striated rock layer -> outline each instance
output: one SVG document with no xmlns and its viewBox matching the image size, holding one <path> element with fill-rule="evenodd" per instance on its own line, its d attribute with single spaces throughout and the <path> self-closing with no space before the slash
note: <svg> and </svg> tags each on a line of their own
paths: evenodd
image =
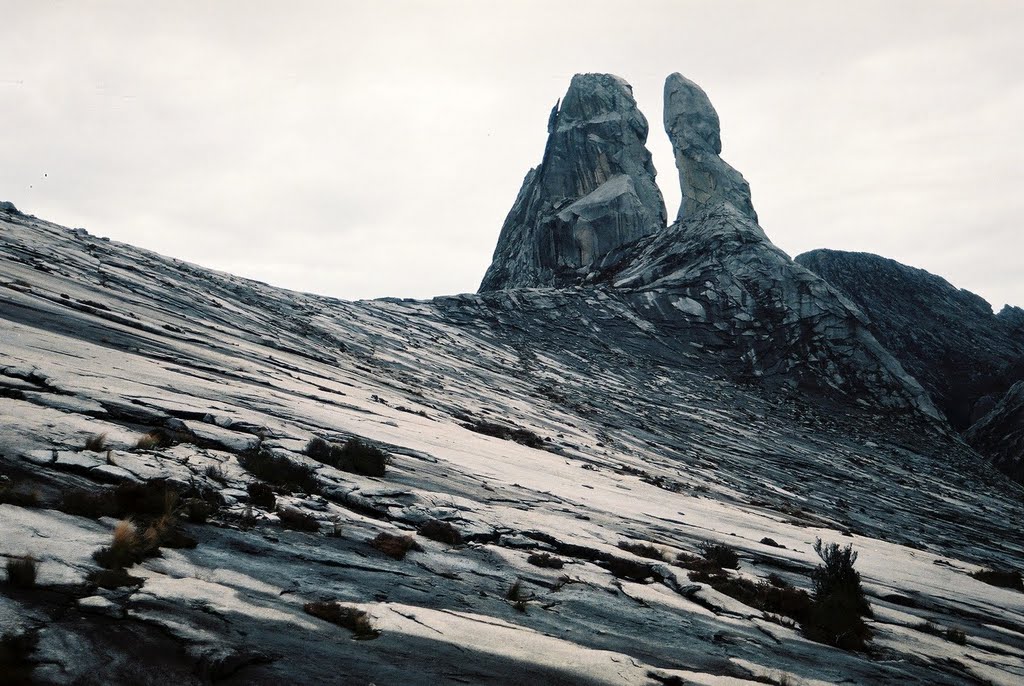
<svg viewBox="0 0 1024 686">
<path fill-rule="evenodd" d="M 924 387 L 954 427 L 962 431 L 988 412 L 1015 381 L 1024 378 L 1024 337 L 1015 317 L 1020 308 L 1007 307 L 996 316 L 984 299 L 968 291 L 956 288 L 943 278 L 877 255 L 829 250 L 816 250 L 797 256 L 797 261 L 825 279 L 854 302 L 870 318 L 874 334 Z"/>
<path fill-rule="evenodd" d="M 491 264 L 481 283 L 480 292 L 519 287 L 556 286 L 572 281 L 612 249 L 663 228 L 667 220 L 664 202 L 655 181 L 655 172 L 646 143 L 649 123 L 637 108 L 628 82 L 609 74 L 576 74 L 562 102 L 553 109 L 548 124 L 549 136 L 541 164 L 529 172 L 502 229 Z"/>
</svg>

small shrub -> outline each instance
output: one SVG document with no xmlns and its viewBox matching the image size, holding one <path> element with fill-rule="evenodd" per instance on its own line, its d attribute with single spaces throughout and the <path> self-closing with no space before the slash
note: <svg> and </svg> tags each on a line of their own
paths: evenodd
<svg viewBox="0 0 1024 686">
<path fill-rule="evenodd" d="M 823 562 L 811 575 L 814 585 L 814 601 L 807 620 L 803 625 L 805 636 L 812 640 L 849 650 L 862 650 L 872 634 L 861 618 L 872 614 L 860 583 L 860 574 L 853 568 L 858 555 L 850 545 L 841 548 L 837 543 L 824 544 L 817 538 L 813 548 Z"/>
<path fill-rule="evenodd" d="M 37 564 L 35 559 L 30 555 L 26 555 L 9 559 L 6 564 L 7 583 L 18 588 L 30 588 L 34 586 L 37 575 Z"/>
<path fill-rule="evenodd" d="M 213 505 L 201 498 L 188 498 L 182 505 L 182 511 L 185 517 L 189 522 L 196 523 L 206 523 L 208 519 L 215 509 Z"/>
<path fill-rule="evenodd" d="M 755 609 L 789 618 L 801 623 L 807 620 L 812 604 L 812 598 L 806 591 L 794 588 L 787 584 L 780 586 L 766 580 L 754 581 L 740 577 L 730 577 L 720 572 L 695 571 L 688 574 L 691 580 L 708 584 L 717 591 Z"/>
<path fill-rule="evenodd" d="M 602 560 L 600 564 L 611 572 L 616 577 L 640 583 L 654 576 L 654 573 L 650 565 L 623 558 L 609 557 Z"/>
<path fill-rule="evenodd" d="M 305 604 L 303 608 L 307 614 L 332 623 L 352 631 L 356 639 L 370 639 L 378 637 L 381 632 L 373 627 L 367 612 L 354 607 L 343 605 L 337 602 L 316 602 Z"/>
<path fill-rule="evenodd" d="M 319 523 L 315 517 L 303 512 L 296 507 L 286 506 L 278 509 L 278 515 L 282 525 L 286 528 L 296 530 L 314 532 L 319 531 Z"/>
<path fill-rule="evenodd" d="M 760 540 L 760 543 L 767 546 L 776 548 L 785 549 L 785 546 L 779 543 L 773 539 L 769 537 L 765 537 Z"/>
<path fill-rule="evenodd" d="M 402 560 L 410 550 L 422 550 L 413 537 L 408 535 L 397 535 L 383 532 L 370 541 L 370 545 L 379 551 L 397 560 Z"/>
<path fill-rule="evenodd" d="M 451 523 L 435 519 L 427 522 L 419 527 L 418 533 L 426 538 L 451 545 L 458 545 L 464 542 L 460 533 Z"/>
<path fill-rule="evenodd" d="M 311 458 L 317 461 L 347 472 L 368 476 L 383 477 L 391 460 L 387 452 L 375 446 L 357 438 L 350 439 L 343 445 L 335 443 L 330 443 L 320 438 L 313 438 L 307 444 L 305 452 Z"/>
<path fill-rule="evenodd" d="M 85 451 L 101 452 L 106 449 L 107 433 L 99 433 L 93 435 L 86 439 L 84 446 Z"/>
<path fill-rule="evenodd" d="M 530 564 L 539 567 L 557 569 L 562 569 L 564 565 L 564 561 L 561 559 L 546 552 L 536 553 L 530 555 L 527 560 Z"/>
<path fill-rule="evenodd" d="M 116 516 L 116 504 L 112 490 L 96 491 L 88 491 L 81 489 L 73 489 L 62 493 L 59 509 L 67 514 L 89 517 L 94 519 L 105 516 Z"/>
<path fill-rule="evenodd" d="M 98 587 L 110 590 L 126 587 L 139 587 L 145 583 L 143 578 L 130 575 L 122 568 L 108 569 L 94 570 L 87 575 L 87 580 Z"/>
<path fill-rule="evenodd" d="M 271 486 L 265 482 L 257 481 L 253 481 L 246 485 L 250 503 L 269 511 L 274 509 L 276 502 L 276 496 Z"/>
<path fill-rule="evenodd" d="M 722 544 L 710 542 L 705 542 L 699 545 L 700 552 L 705 559 L 712 564 L 722 569 L 738 569 L 739 565 L 739 559 L 737 553 L 729 546 Z"/>
<path fill-rule="evenodd" d="M 664 561 L 665 557 L 665 553 L 662 549 L 648 543 L 628 541 L 623 541 L 618 543 L 619 548 L 627 551 L 639 556 L 660 561 Z"/>
<path fill-rule="evenodd" d="M 971 574 L 972 577 L 987 584 L 999 587 L 1008 588 L 1024 592 L 1024 578 L 1019 570 L 982 569 Z"/>
<path fill-rule="evenodd" d="M 308 493 L 319 493 L 320 485 L 316 477 L 314 468 L 308 466 L 294 463 L 285 457 L 277 456 L 269 451 L 263 449 L 243 453 L 237 457 L 241 466 L 259 479 L 286 489 Z"/>
</svg>

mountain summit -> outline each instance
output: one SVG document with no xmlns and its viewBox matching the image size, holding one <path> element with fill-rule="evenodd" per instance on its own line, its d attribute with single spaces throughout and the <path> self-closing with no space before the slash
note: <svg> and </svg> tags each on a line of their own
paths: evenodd
<svg viewBox="0 0 1024 686">
<path fill-rule="evenodd" d="M 664 228 L 667 214 L 662 196 L 655 182 L 655 170 L 647 147 L 648 123 L 636 106 L 631 87 L 624 79 L 608 74 L 576 74 L 561 104 L 556 104 L 548 121 L 548 139 L 540 166 L 530 170 L 501 231 L 493 260 L 480 286 L 480 292 L 518 287 L 555 286 L 571 282 L 614 248 Z"/>
</svg>

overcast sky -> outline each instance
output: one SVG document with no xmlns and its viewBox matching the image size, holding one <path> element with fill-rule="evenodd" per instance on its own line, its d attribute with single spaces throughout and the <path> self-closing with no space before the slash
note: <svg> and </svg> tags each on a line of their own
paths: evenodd
<svg viewBox="0 0 1024 686">
<path fill-rule="evenodd" d="M 523 177 L 542 158 L 548 112 L 576 72 L 612 72 L 627 79 L 651 125 L 650 146 L 671 217 L 678 207 L 679 185 L 661 119 L 663 78 L 677 70 L 705 88 L 722 117 L 724 157 L 749 180 L 756 210 L 768 235 L 791 255 L 819 247 L 875 252 L 936 273 L 1000 306 L 1006 302 L 1024 306 L 1022 217 L 1024 210 L 1024 1 L 742 2 L 520 2 L 514 1 L 330 2 L 116 2 L 0 0 L 3 32 L 0 42 L 0 197 L 42 218 L 288 288 L 352 299 L 388 295 L 420 298 L 476 290 Z"/>
</svg>

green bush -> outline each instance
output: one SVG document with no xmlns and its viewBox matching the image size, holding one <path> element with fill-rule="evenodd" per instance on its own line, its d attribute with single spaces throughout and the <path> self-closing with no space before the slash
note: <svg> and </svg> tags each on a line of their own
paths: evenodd
<svg viewBox="0 0 1024 686">
<path fill-rule="evenodd" d="M 805 636 L 812 640 L 850 650 L 859 650 L 864 648 L 872 634 L 861 617 L 871 616 L 871 611 L 860 583 L 860 575 L 854 568 L 857 556 L 851 545 L 841 547 L 835 543 L 824 544 L 817 538 L 813 548 L 823 562 L 810 574 L 814 585 L 813 603 L 807 620 L 803 625 Z"/>
</svg>

